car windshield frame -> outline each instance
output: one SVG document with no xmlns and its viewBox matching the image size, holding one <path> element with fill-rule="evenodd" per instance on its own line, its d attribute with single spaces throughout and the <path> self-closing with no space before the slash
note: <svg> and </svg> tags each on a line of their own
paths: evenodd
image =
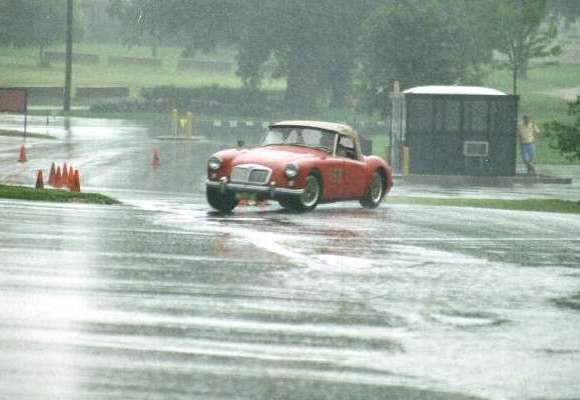
<svg viewBox="0 0 580 400">
<path fill-rule="evenodd" d="M 275 126 L 268 129 L 264 134 L 261 145 L 262 147 L 279 145 L 286 146 L 295 146 L 306 147 L 321 150 L 333 155 L 338 138 L 338 133 L 333 131 L 318 128 L 302 126 Z"/>
</svg>

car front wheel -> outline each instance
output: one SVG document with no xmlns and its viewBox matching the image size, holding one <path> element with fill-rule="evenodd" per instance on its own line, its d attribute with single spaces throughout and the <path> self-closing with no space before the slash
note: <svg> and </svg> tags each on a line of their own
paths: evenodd
<svg viewBox="0 0 580 400">
<path fill-rule="evenodd" d="M 289 199 L 288 204 L 290 208 L 296 211 L 310 211 L 314 209 L 320 201 L 322 194 L 322 188 L 321 181 L 317 173 L 312 173 L 307 176 L 304 191 L 300 196 Z"/>
<path fill-rule="evenodd" d="M 366 193 L 360 200 L 360 203 L 363 207 L 368 208 L 374 208 L 378 207 L 384 196 L 385 192 L 385 188 L 383 175 L 378 171 L 373 174 Z"/>
<path fill-rule="evenodd" d="M 221 190 L 214 188 L 207 188 L 206 194 L 209 205 L 213 208 L 219 211 L 224 212 L 230 212 L 237 206 L 239 201 L 236 198 L 235 193 L 227 191 L 222 192 Z"/>
<path fill-rule="evenodd" d="M 283 197 L 285 198 L 280 198 L 279 197 L 278 202 L 282 208 L 289 209 L 293 208 L 292 207 L 292 202 L 289 198 Z"/>
</svg>

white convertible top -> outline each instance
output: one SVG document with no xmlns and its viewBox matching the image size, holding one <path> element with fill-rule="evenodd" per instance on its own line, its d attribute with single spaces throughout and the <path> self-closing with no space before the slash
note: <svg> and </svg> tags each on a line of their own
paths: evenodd
<svg viewBox="0 0 580 400">
<path fill-rule="evenodd" d="M 451 86 L 433 85 L 431 86 L 422 86 L 409 89 L 403 92 L 405 94 L 424 94 L 457 95 L 504 96 L 507 94 L 498 90 L 484 87 L 468 86 Z"/>
<path fill-rule="evenodd" d="M 318 129 L 336 132 L 356 139 L 358 136 L 357 132 L 351 127 L 349 125 L 329 122 L 319 121 L 288 120 L 271 124 L 270 127 L 302 127 Z"/>
</svg>

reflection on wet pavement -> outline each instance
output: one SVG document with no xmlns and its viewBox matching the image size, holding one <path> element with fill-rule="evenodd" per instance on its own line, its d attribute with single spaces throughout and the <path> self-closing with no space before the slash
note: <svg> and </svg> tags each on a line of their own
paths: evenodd
<svg viewBox="0 0 580 400">
<path fill-rule="evenodd" d="M 87 184 L 123 200 L 124 206 L 61 205 L 0 200 L 0 397 L 21 399 L 166 398 L 235 399 L 456 399 L 483 398 L 498 399 L 571 398 L 580 396 L 580 347 L 578 301 L 580 286 L 580 217 L 552 214 L 385 204 L 375 212 L 362 209 L 354 203 L 323 206 L 311 214 L 290 214 L 276 207 L 240 209 L 230 216 L 209 212 L 201 188 L 205 158 L 212 149 L 155 142 L 151 129 L 143 139 L 142 127 L 121 125 L 123 137 L 79 140 L 71 149 L 47 146 L 33 164 L 68 155 L 86 167 Z M 151 148 L 161 147 L 161 168 L 150 167 Z M 18 168 L 0 158 L 7 171 Z"/>
</svg>

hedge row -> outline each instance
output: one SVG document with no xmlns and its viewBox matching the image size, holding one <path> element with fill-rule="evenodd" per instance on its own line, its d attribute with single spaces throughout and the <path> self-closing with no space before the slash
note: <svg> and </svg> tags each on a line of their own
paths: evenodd
<svg viewBox="0 0 580 400">
<path fill-rule="evenodd" d="M 148 102 L 154 104 L 163 111 L 168 111 L 173 109 L 188 110 L 199 113 L 213 113 L 247 115 L 263 115 L 268 114 L 282 107 L 283 91 L 252 91 L 242 88 L 226 88 L 215 85 L 195 88 L 183 88 L 172 86 L 165 86 L 143 89 L 139 95 Z"/>
</svg>

